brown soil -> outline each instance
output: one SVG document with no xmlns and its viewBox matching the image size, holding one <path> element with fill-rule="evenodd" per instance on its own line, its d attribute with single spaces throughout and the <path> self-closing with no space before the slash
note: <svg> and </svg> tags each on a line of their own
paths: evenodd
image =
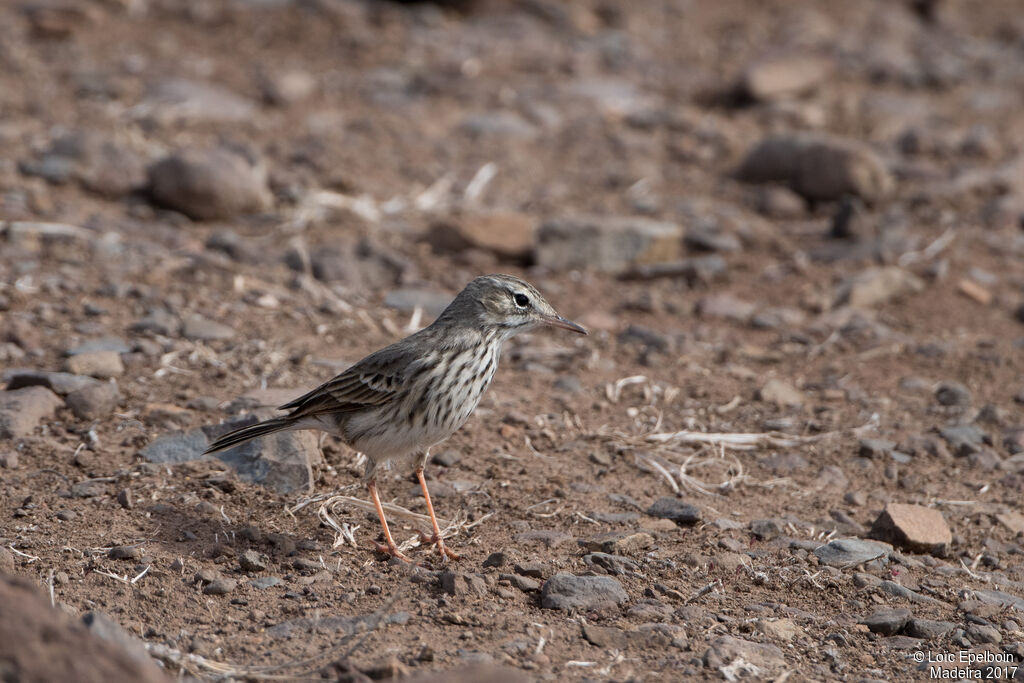
<svg viewBox="0 0 1024 683">
<path fill-rule="evenodd" d="M 792 680 L 924 679 L 913 653 L 980 649 L 1024 655 L 1023 610 L 971 604 L 975 591 L 994 588 L 1024 598 L 1023 533 L 995 517 L 1022 508 L 1024 358 L 1021 163 L 1024 23 L 1015 2 L 480 2 L 463 13 L 430 5 L 351 1 L 98 0 L 7 9 L 0 30 L 0 219 L 83 225 L 85 239 L 8 239 L 0 244 L 0 328 L 6 365 L 59 371 L 68 347 L 111 335 L 128 341 L 117 410 L 90 422 L 63 408 L 30 435 L 0 443 L 0 545 L 13 551 L 16 574 L 54 585 L 54 598 L 72 613 L 103 611 L 144 642 L 170 671 L 213 677 L 212 662 L 258 678 L 252 667 L 284 665 L 280 675 L 348 680 L 494 664 L 543 680 L 720 680 L 734 673 L 707 651 L 723 635 L 779 646 L 785 664 L 750 660 L 767 679 L 791 671 Z M 544 331 L 509 343 L 496 379 L 472 420 L 443 447 L 461 457 L 430 469 L 439 516 L 478 522 L 449 541 L 463 556 L 452 570 L 483 575 L 485 590 L 444 592 L 432 571 L 446 569 L 427 546 L 409 551 L 422 567 L 390 563 L 370 550 L 379 533 L 375 517 L 350 505 L 334 508 L 336 521 L 356 526 L 354 549 L 317 517 L 317 503 L 289 512 L 302 498 L 242 482 L 218 460 L 157 467 L 138 452 L 161 434 L 217 423 L 232 415 L 227 403 L 260 387 L 295 396 L 404 333 L 411 314 L 384 306 L 385 295 L 402 286 L 453 294 L 475 275 L 496 270 L 527 277 L 565 315 L 594 328 L 586 339 Z M 638 180 L 654 196 L 649 216 L 679 222 L 681 200 L 707 199 L 742 210 L 740 249 L 722 253 L 729 269 L 711 282 L 621 279 L 596 272 L 554 272 L 479 249 L 433 249 L 428 229 L 451 209 L 418 210 L 414 198 L 447 176 L 457 197 L 488 161 L 499 169 L 480 202 L 541 219 L 577 213 L 637 214 Z M 203 222 L 152 206 L 142 190 L 107 198 L 74 181 L 48 183 L 26 169 L 68 131 L 103 133 L 149 163 L 170 150 L 228 144 L 262 159 L 269 171 L 274 206 L 258 216 Z M 865 208 L 871 233 L 856 243 L 827 237 L 837 202 L 810 203 L 787 219 L 757 214 L 766 190 L 731 177 L 746 149 L 769 133 L 807 127 L 870 143 L 894 172 L 895 190 Z M 539 575 L 592 573 L 579 540 L 636 529 L 651 536 L 621 550 L 638 568 L 618 578 L 629 599 L 618 607 L 573 614 L 541 607 L 540 592 L 508 585 L 514 565 L 540 564 Z M 812 550 L 830 536 L 863 536 L 889 501 L 939 508 L 954 534 L 946 557 L 896 552 L 884 562 L 835 569 L 820 565 Z M 140 110 L 151 85 L 171 76 L 215 83 L 256 102 L 242 121 L 157 121 Z M 833 74 L 800 98 L 762 103 L 737 101 L 731 85 L 752 60 L 783 52 L 826 56 Z M 881 263 L 920 275 L 924 288 L 841 319 L 829 309 L 838 282 Z M 234 328 L 234 339 L 204 342 L 132 330 L 154 307 L 201 315 Z M 859 622 L 882 607 L 907 607 L 915 618 L 953 622 L 962 631 L 914 642 L 873 634 Z M 800 441 L 745 449 L 651 443 L 645 435 L 681 430 L 734 433 L 784 432 Z M 359 269 L 327 284 L 298 276 L 285 257 L 298 241 L 312 254 L 349 253 L 364 240 Z M 326 437 L 313 496 L 354 485 L 361 473 L 354 452 Z M 795 316 L 769 326 L 701 313 L 702 299 L 723 293 Z M 698 525 L 680 526 L 644 514 L 652 501 L 675 492 L 650 460 L 661 463 L 703 516 Z M 282 106 L 262 102 L 264 77 L 289 68 L 314 77 L 314 92 Z M 324 188 L 383 207 L 378 220 L 344 208 L 307 212 L 312 191 Z M 951 453 L 937 428 L 973 422 L 989 437 L 976 454 Z M 671 637 L 618 637 L 599 647 L 581 635 L 584 623 L 632 632 L 651 622 L 673 626 Z M 394 472 L 380 482 L 386 500 L 424 513 L 413 478 Z M 803 391 L 803 405 L 783 407 L 760 398 L 759 390 L 773 377 Z M 633 84 L 622 111 L 578 94 L 583 87 L 616 87 Z M 206 246 L 211 235 L 228 227 L 251 247 L 241 255 Z M 944 406 L 934 396 L 939 382 L 960 382 L 971 392 L 967 404 Z M 934 601 L 916 602 L 884 592 L 864 574 L 904 585 Z M 228 595 L 204 594 L 201 571 L 239 581 Z M 860 439 L 892 440 L 898 453 L 862 457 Z M 238 558 L 250 549 L 268 556 L 266 571 L 244 572 Z M 970 637 L 979 620 L 997 630 L 998 644 Z M 758 538 L 749 522 L 777 520 L 775 537 Z M 418 526 L 395 517 L 397 539 L 414 539 Z M 798 633 L 785 641 L 768 625 L 791 619 Z M 132 559 L 110 559 L 109 547 L 138 546 Z M 691 454 L 689 474 L 705 483 L 703 491 L 677 476 Z M 509 554 L 505 567 L 481 567 L 496 550 Z M 11 636 L 33 645 L 38 633 L 27 625 Z M 267 575 L 282 581 L 261 591 L 249 581 Z M 941 252 L 926 250 L 949 231 L 953 238 Z M 295 568 L 297 558 L 322 563 L 322 568 Z"/>
</svg>

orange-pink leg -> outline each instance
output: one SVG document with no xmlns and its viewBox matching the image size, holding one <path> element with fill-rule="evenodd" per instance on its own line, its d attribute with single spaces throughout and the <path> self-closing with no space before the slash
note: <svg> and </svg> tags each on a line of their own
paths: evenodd
<svg viewBox="0 0 1024 683">
<path fill-rule="evenodd" d="M 420 531 L 421 542 L 428 543 L 435 543 L 442 558 L 456 560 L 461 559 L 459 555 L 445 546 L 434 511 L 422 467 L 417 467 L 416 472 L 426 504 L 427 510 L 432 524 L 433 532 L 433 537 Z"/>
<path fill-rule="evenodd" d="M 384 512 L 377 490 L 376 481 L 369 481 L 367 486 L 381 523 L 386 541 L 386 545 L 376 544 L 376 548 L 378 552 L 385 553 L 391 556 L 407 562 L 413 562 L 399 550 L 392 537 L 385 517 Z"/>
</svg>

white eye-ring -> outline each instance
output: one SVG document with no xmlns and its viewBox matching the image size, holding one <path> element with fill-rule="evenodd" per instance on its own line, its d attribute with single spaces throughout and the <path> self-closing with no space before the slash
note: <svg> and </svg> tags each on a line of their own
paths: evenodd
<svg viewBox="0 0 1024 683">
<path fill-rule="evenodd" d="M 517 306 L 522 307 L 527 307 L 530 302 L 529 298 L 524 294 L 520 293 L 516 293 L 513 298 Z"/>
</svg>

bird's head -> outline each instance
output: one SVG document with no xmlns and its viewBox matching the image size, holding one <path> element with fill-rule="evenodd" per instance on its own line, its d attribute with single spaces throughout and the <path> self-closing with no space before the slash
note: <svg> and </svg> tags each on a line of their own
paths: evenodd
<svg viewBox="0 0 1024 683">
<path fill-rule="evenodd" d="M 560 316 L 533 286 L 521 279 L 508 275 L 496 274 L 478 277 L 469 283 L 457 296 L 442 315 L 442 318 L 469 318 L 472 323 L 484 328 L 496 329 L 502 336 L 509 337 L 519 332 L 543 325 L 561 328 L 582 334 L 588 334 L 585 328 Z"/>
</svg>

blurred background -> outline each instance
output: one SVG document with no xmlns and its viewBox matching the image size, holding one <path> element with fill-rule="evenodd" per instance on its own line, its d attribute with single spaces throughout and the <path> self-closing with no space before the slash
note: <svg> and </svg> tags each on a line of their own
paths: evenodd
<svg viewBox="0 0 1024 683">
<path fill-rule="evenodd" d="M 1024 229 L 1024 13 L 1018 0 L 741 1 L 487 0 L 436 3 L 365 0 L 5 0 L 0 5 L 0 462 L 0 561 L 46 585 L 71 612 L 104 610 L 135 636 L 168 648 L 165 665 L 198 672 L 186 656 L 268 662 L 264 629 L 293 624 L 274 633 L 289 657 L 331 641 L 331 635 L 294 637 L 296 620 L 319 609 L 371 615 L 401 579 L 366 563 L 369 523 L 357 509 L 331 513 L 361 529 L 355 553 L 313 514 L 283 514 L 298 496 L 351 484 L 358 459 L 337 442 L 304 437 L 213 462 L 196 460 L 213 424 L 271 410 L 374 350 L 428 323 L 466 282 L 484 272 L 511 272 L 527 277 L 564 314 L 593 329 L 585 341 L 540 334 L 510 342 L 496 386 L 432 471 L 440 516 L 476 519 L 465 568 L 487 579 L 472 618 L 458 610 L 482 584 L 449 582 L 436 620 L 426 599 L 399 603 L 407 619 L 372 637 L 353 667 L 369 672 L 388 653 L 403 667 L 449 668 L 476 658 L 565 680 L 590 670 L 566 662 L 592 660 L 612 675 L 717 675 L 725 650 L 707 658 L 710 626 L 739 636 L 755 603 L 785 598 L 804 612 L 788 664 L 760 654 L 760 666 L 826 678 L 874 667 L 882 678 L 906 675 L 906 662 L 854 627 L 869 609 L 874 583 L 837 570 L 829 578 L 844 594 L 823 601 L 811 582 L 796 585 L 779 567 L 820 569 L 810 540 L 830 532 L 862 537 L 890 501 L 939 506 L 953 530 L 950 559 L 897 563 L 907 585 L 926 584 L 947 606 L 916 602 L 917 615 L 955 625 L 969 644 L 1019 643 L 1019 619 L 952 609 L 984 569 L 1021 600 L 1019 501 L 1024 467 Z M 648 540 L 614 547 L 680 597 L 762 562 L 752 593 L 697 607 L 635 579 L 617 623 L 625 629 L 669 623 L 658 638 L 587 636 L 534 604 L 539 582 L 557 571 L 616 573 L 583 565 L 572 539 L 639 528 Z M 717 464 L 695 489 L 687 456 L 710 457 L 702 445 L 654 446 L 643 434 L 681 430 L 789 435 Z M 542 567 L 504 579 L 480 563 L 510 539 L 512 558 Z M 667 494 L 698 505 L 659 529 L 650 502 Z M 411 483 L 396 477 L 382 487 L 398 504 L 421 510 Z M 239 583 L 220 599 L 200 592 L 218 573 Z M 264 591 L 245 582 L 268 573 L 284 583 Z M 968 612 L 997 630 L 966 634 Z M 626 665 L 599 654 L 610 646 L 632 653 Z M 715 524 L 677 534 L 693 513 Z M 744 487 L 742 506 L 719 498 Z M 196 619 L 199 599 L 219 614 Z"/>
</svg>

